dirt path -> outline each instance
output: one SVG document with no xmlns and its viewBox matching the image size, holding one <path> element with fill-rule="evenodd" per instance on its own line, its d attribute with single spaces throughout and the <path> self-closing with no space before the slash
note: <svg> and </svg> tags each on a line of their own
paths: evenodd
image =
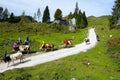
<svg viewBox="0 0 120 80">
<path fill-rule="evenodd" d="M 87 46 L 85 42 L 84 42 L 80 44 L 74 46 L 74 47 L 62 49 L 56 51 L 48 52 L 44 54 L 45 53 L 37 55 L 26 58 L 23 63 L 21 63 L 20 65 L 19 60 L 14 63 L 14 66 L 11 62 L 10 68 L 9 66 L 8 68 L 6 63 L 0 64 L 0 73 L 5 71 L 8 70 L 16 68 L 19 68 L 33 66 L 39 64 L 40 64 L 51 61 L 61 58 L 72 55 L 77 54 L 81 52 L 84 52 L 91 48 L 95 47 L 95 46 L 97 42 L 96 35 L 94 29 L 95 28 L 92 28 L 88 30 L 88 37 L 90 40 L 90 44 L 88 45 Z M 38 51 L 37 53 L 39 53 Z"/>
</svg>

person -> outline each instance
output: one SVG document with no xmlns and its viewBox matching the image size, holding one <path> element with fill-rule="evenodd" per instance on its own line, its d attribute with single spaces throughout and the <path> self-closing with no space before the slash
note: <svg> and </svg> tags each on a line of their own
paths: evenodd
<svg viewBox="0 0 120 80">
<path fill-rule="evenodd" d="M 41 41 L 40 44 L 40 49 L 42 49 L 45 44 L 45 41 Z"/>
<path fill-rule="evenodd" d="M 18 39 L 18 43 L 19 45 L 22 44 L 22 41 L 20 37 Z"/>
<path fill-rule="evenodd" d="M 4 54 L 4 58 L 3 59 L 6 64 L 8 61 L 8 65 L 9 63 L 11 60 L 11 59 L 9 55 L 7 57 L 7 52 L 5 50 Z"/>
<path fill-rule="evenodd" d="M 29 41 L 29 37 L 27 35 L 26 40 Z"/>
<path fill-rule="evenodd" d="M 5 64 L 7 62 L 6 57 L 6 50 L 4 53 L 4 57 L 3 57 Z"/>
<path fill-rule="evenodd" d="M 13 44 L 13 49 L 16 51 L 18 51 L 18 43 L 15 41 Z"/>
<path fill-rule="evenodd" d="M 96 35 L 97 39 L 97 41 L 99 41 L 99 37 L 97 33 Z"/>
<path fill-rule="evenodd" d="M 28 45 L 30 42 L 29 37 L 27 36 L 25 41 L 24 42 L 25 45 Z"/>
</svg>

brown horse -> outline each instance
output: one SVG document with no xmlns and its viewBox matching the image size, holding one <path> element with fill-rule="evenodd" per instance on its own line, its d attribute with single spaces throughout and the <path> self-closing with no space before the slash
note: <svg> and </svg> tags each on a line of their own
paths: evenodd
<svg viewBox="0 0 120 80">
<path fill-rule="evenodd" d="M 72 39 L 65 39 L 64 42 L 64 46 L 66 47 L 70 47 L 72 44 Z"/>
<path fill-rule="evenodd" d="M 43 49 L 45 51 L 51 50 L 51 52 L 54 48 L 54 44 L 50 43 L 45 43 L 43 40 L 40 45 L 41 45 L 40 49 Z"/>
</svg>

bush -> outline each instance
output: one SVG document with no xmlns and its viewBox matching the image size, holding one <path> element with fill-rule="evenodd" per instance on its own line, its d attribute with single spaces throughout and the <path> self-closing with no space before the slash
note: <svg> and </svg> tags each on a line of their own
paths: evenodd
<svg viewBox="0 0 120 80">
<path fill-rule="evenodd" d="M 120 38 L 115 38 L 110 40 L 107 42 L 107 48 L 106 46 L 107 50 L 107 53 L 110 53 L 108 54 L 118 62 L 120 61 Z"/>
<path fill-rule="evenodd" d="M 116 46 L 120 46 L 120 38 L 115 38 L 113 39 L 112 39 L 107 42 L 107 46 L 109 49 L 115 47 Z"/>
<path fill-rule="evenodd" d="M 118 26 L 115 28 L 120 29 L 120 25 L 116 25 Z"/>
</svg>

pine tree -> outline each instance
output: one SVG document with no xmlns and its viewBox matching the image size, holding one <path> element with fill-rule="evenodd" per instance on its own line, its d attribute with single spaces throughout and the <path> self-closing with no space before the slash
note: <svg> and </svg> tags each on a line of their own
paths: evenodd
<svg viewBox="0 0 120 80">
<path fill-rule="evenodd" d="M 14 16 L 15 18 L 13 11 L 10 15 L 9 22 L 14 22 Z"/>
<path fill-rule="evenodd" d="M 75 10 L 73 16 L 76 18 L 78 16 L 79 12 L 78 1 L 76 4 Z"/>
<path fill-rule="evenodd" d="M 4 8 L 0 7 L 0 20 L 2 20 L 2 15 L 3 9 Z"/>
<path fill-rule="evenodd" d="M 115 3 L 114 7 L 113 8 L 113 13 L 112 14 L 116 21 L 114 22 L 117 24 L 120 17 L 120 0 L 116 0 Z"/>
<path fill-rule="evenodd" d="M 111 29 L 116 27 L 116 25 L 120 25 L 120 0 L 116 0 L 114 5 L 112 9 L 113 10 L 112 15 L 109 19 L 110 30 Z"/>
<path fill-rule="evenodd" d="M 76 27 L 79 28 L 84 28 L 88 26 L 88 23 L 87 18 L 85 12 L 82 13 L 78 6 L 78 3 L 76 3 L 75 10 L 73 14 L 71 12 L 68 16 L 68 19 L 73 18 L 75 18 L 76 23 Z"/>
<path fill-rule="evenodd" d="M 68 19 L 72 19 L 73 17 L 73 15 L 71 11 L 68 16 Z"/>
<path fill-rule="evenodd" d="M 9 17 L 9 13 L 7 7 L 3 12 L 2 16 L 3 14 L 3 20 L 6 21 L 7 21 Z"/>
<path fill-rule="evenodd" d="M 38 21 L 40 21 L 41 13 L 40 9 L 39 7 L 37 13 Z"/>
<path fill-rule="evenodd" d="M 88 25 L 88 23 L 87 18 L 85 12 L 83 12 L 83 18 L 82 16 L 83 20 L 83 28 L 87 27 Z"/>
<path fill-rule="evenodd" d="M 42 21 L 43 22 L 47 23 L 50 22 L 50 15 L 48 6 L 45 7 L 47 8 L 45 8 L 43 16 Z"/>
<path fill-rule="evenodd" d="M 82 13 L 80 9 L 79 12 L 76 17 L 76 24 L 77 28 L 81 28 L 82 24 Z"/>
</svg>

